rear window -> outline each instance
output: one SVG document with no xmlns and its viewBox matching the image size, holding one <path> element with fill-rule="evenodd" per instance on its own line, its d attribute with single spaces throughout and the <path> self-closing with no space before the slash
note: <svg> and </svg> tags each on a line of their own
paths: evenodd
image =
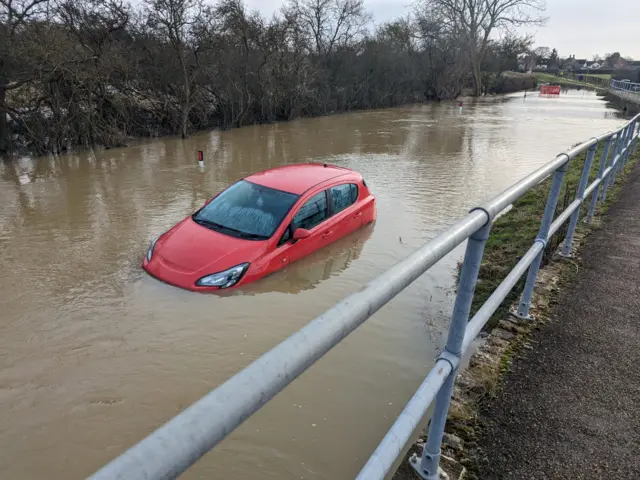
<svg viewBox="0 0 640 480">
<path fill-rule="evenodd" d="M 356 184 L 343 184 L 330 188 L 330 193 L 333 203 L 333 212 L 338 213 L 356 202 L 358 195 L 358 188 Z"/>
</svg>

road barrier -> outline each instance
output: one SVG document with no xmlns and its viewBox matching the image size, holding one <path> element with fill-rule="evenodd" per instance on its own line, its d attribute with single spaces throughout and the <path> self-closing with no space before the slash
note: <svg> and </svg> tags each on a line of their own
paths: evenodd
<svg viewBox="0 0 640 480">
<path fill-rule="evenodd" d="M 540 93 L 540 94 L 545 95 L 560 95 L 561 91 L 561 87 L 558 85 L 543 85 L 539 87 Z"/>
<path fill-rule="evenodd" d="M 440 448 L 454 383 L 462 357 L 487 322 L 520 278 L 528 270 L 527 279 L 520 303 L 514 314 L 524 319 L 531 319 L 529 311 L 534 287 L 544 250 L 552 236 L 569 220 L 569 226 L 562 250 L 562 255 L 569 255 L 582 203 L 592 194 L 586 218 L 591 221 L 598 201 L 604 202 L 607 191 L 628 159 L 637 150 L 639 115 L 617 130 L 591 139 L 560 155 L 489 201 L 476 208 L 409 256 L 368 284 L 360 291 L 347 297 L 162 426 L 93 475 L 92 479 L 161 479 L 177 477 L 389 301 L 461 243 L 468 240 L 446 346 L 433 367 L 356 478 L 362 480 L 383 479 L 395 463 L 430 405 L 435 401 L 426 444 L 421 458 L 413 457 L 410 463 L 422 479 L 438 479 Z M 489 237 L 492 222 L 499 213 L 550 175 L 552 182 L 538 234 L 532 246 L 473 317 L 469 320 L 471 305 L 486 241 Z M 554 220 L 558 199 L 569 162 L 586 151 L 586 159 L 574 201 Z M 590 172 L 598 147 L 602 143 L 603 147 L 596 179 L 587 187 Z"/>
</svg>

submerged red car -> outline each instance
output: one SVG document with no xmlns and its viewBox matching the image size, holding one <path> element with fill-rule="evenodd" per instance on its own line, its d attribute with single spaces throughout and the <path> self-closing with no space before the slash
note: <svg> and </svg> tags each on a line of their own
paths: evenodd
<svg viewBox="0 0 640 480">
<path fill-rule="evenodd" d="M 154 277 L 173 285 L 195 291 L 209 291 L 241 286 L 259 279 L 280 269 L 375 220 L 376 216 L 375 199 L 360 174 L 345 168 L 323 164 L 296 164 L 272 169 L 249 176 L 233 184 L 207 202 L 203 207 L 152 242 L 143 261 L 143 268 Z"/>
</svg>

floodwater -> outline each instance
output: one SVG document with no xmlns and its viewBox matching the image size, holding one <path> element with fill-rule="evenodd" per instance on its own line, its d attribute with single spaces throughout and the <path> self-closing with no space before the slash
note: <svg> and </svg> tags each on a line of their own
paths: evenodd
<svg viewBox="0 0 640 480">
<path fill-rule="evenodd" d="M 622 120 L 590 91 L 569 91 L 556 98 L 539 98 L 536 93 L 466 101 L 461 112 L 454 103 L 408 106 L 195 135 L 186 141 L 168 138 L 145 142 L 133 147 L 46 158 L 23 158 L 0 163 L 0 477 L 11 480 L 85 477 L 347 295 L 358 290 L 481 201 L 491 197 L 570 146 L 622 124 Z M 463 252 L 460 247 L 361 327 L 186 473 L 185 478 L 342 479 L 354 477 L 428 371 L 443 344 L 453 299 L 455 267 Z M 218 296 L 181 291 L 147 276 L 138 266 L 150 240 L 202 205 L 203 201 L 230 183 L 250 173 L 278 165 L 306 161 L 329 162 L 359 170 L 378 198 L 377 223 L 233 295 Z M 196 150 L 205 151 L 206 169 L 197 168 Z"/>
</svg>

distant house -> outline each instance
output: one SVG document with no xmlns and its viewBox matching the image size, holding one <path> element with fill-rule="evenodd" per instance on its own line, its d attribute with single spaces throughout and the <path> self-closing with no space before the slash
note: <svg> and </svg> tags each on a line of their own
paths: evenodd
<svg viewBox="0 0 640 480">
<path fill-rule="evenodd" d="M 640 69 L 640 61 L 631 61 L 626 63 L 626 68 L 637 70 L 635 69 Z"/>
<path fill-rule="evenodd" d="M 601 64 L 599 62 L 595 61 L 589 61 L 585 60 L 583 64 L 582 62 L 580 66 L 580 68 L 585 69 L 597 69 L 601 68 Z M 581 60 L 576 61 L 581 62 Z"/>
</svg>

